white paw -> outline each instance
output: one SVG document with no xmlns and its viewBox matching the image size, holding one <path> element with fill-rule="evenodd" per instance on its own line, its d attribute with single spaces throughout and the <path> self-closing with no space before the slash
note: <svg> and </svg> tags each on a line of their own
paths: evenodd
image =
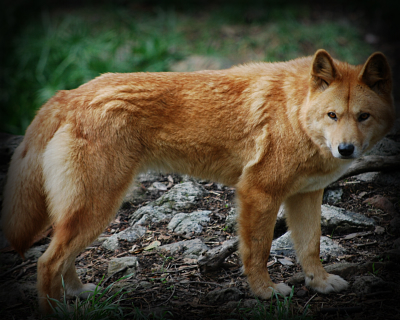
<svg viewBox="0 0 400 320">
<path fill-rule="evenodd" d="M 292 289 L 292 288 L 283 283 L 279 283 L 275 285 L 274 291 L 281 295 L 286 296 L 290 294 Z"/>
<path fill-rule="evenodd" d="M 339 276 L 331 274 L 329 274 L 328 278 L 325 280 L 320 280 L 314 279 L 312 280 L 308 277 L 305 278 L 306 285 L 312 288 L 318 292 L 326 294 L 332 292 L 338 292 L 347 289 L 348 285 L 348 282 L 343 279 Z"/>
<path fill-rule="evenodd" d="M 87 299 L 89 296 L 95 292 L 97 286 L 96 285 L 91 283 L 87 283 L 82 286 L 82 288 L 78 294 L 79 297 L 83 299 Z M 99 286 L 98 291 L 100 288 Z"/>
<path fill-rule="evenodd" d="M 95 284 L 89 283 L 88 284 L 82 285 L 81 285 L 77 288 L 76 286 L 75 288 L 67 287 L 67 294 L 73 296 L 78 297 L 82 299 L 87 299 L 95 290 L 97 286 Z M 99 287 L 98 290 L 100 289 Z"/>
</svg>

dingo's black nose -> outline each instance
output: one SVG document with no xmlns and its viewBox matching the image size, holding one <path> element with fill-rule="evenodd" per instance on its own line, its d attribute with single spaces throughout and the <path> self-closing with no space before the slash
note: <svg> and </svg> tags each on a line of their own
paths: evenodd
<svg viewBox="0 0 400 320">
<path fill-rule="evenodd" d="M 338 147 L 338 150 L 341 155 L 347 157 L 352 155 L 354 151 L 354 145 L 345 143 L 340 143 Z"/>
</svg>

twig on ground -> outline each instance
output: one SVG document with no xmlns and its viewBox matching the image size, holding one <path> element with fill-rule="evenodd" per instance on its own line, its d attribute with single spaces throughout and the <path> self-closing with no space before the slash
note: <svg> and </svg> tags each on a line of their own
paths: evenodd
<svg viewBox="0 0 400 320">
<path fill-rule="evenodd" d="M 302 311 L 305 310 L 305 309 L 307 306 L 311 301 L 317 294 L 316 292 L 305 304 L 302 308 Z"/>
</svg>

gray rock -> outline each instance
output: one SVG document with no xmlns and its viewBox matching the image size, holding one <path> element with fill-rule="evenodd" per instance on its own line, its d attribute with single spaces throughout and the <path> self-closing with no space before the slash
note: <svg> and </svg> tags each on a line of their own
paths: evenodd
<svg viewBox="0 0 400 320">
<path fill-rule="evenodd" d="M 359 265 L 355 263 L 341 262 L 342 263 L 337 263 L 325 266 L 325 270 L 329 273 L 338 275 L 345 279 L 347 279 L 356 274 L 360 271 L 360 267 Z"/>
<path fill-rule="evenodd" d="M 327 256 L 331 256 L 336 257 L 343 255 L 347 252 L 346 251 L 342 246 L 338 244 L 328 237 L 322 236 L 320 240 L 320 256 L 324 258 L 327 258 Z"/>
<path fill-rule="evenodd" d="M 154 183 L 153 181 L 152 188 L 153 188 L 157 190 L 166 191 L 168 190 L 167 185 L 161 182 L 157 181 L 155 181 Z"/>
<path fill-rule="evenodd" d="M 131 242 L 135 241 L 141 237 L 145 234 L 147 229 L 143 226 L 139 225 L 135 225 L 126 229 L 121 232 L 117 233 L 113 235 L 103 242 L 102 246 L 107 249 L 111 251 L 115 251 L 118 247 L 118 240 L 125 240 L 129 242 Z"/>
<path fill-rule="evenodd" d="M 357 180 L 368 183 L 372 183 L 373 182 L 377 179 L 380 174 L 379 172 L 366 172 L 368 173 L 364 173 L 354 176 Z"/>
<path fill-rule="evenodd" d="M 283 255 L 287 256 L 291 255 L 295 255 L 295 251 L 293 245 L 293 243 L 290 236 L 290 230 L 283 235 L 272 242 L 270 254 L 275 255 Z"/>
<path fill-rule="evenodd" d="M 226 216 L 225 225 L 225 230 L 228 232 L 235 232 L 237 227 L 237 209 L 233 207 L 229 212 L 227 218 Z"/>
<path fill-rule="evenodd" d="M 124 269 L 126 269 L 123 273 L 123 275 L 135 274 L 137 269 L 139 266 L 138 258 L 136 257 L 123 257 L 119 258 L 116 258 L 111 260 L 108 265 L 108 271 L 107 269 L 108 276 L 110 276 L 115 273 Z"/>
<path fill-rule="evenodd" d="M 370 151 L 365 154 L 368 155 L 372 155 L 389 156 L 396 155 L 400 153 L 400 143 L 385 137 L 376 144 Z"/>
<path fill-rule="evenodd" d="M 323 229 L 329 232 L 334 230 L 340 233 L 345 232 L 349 232 L 359 228 L 366 229 L 374 229 L 375 224 L 376 224 L 374 220 L 363 215 L 358 213 L 351 212 L 341 208 L 335 207 L 328 205 L 322 205 L 321 210 L 321 225 Z"/>
<path fill-rule="evenodd" d="M 210 215 L 212 211 L 205 211 L 196 211 L 188 214 L 184 213 L 178 213 L 173 217 L 168 225 L 168 229 L 178 234 L 194 234 L 196 235 L 201 233 L 204 225 L 205 227 L 210 220 L 209 214 Z"/>
<path fill-rule="evenodd" d="M 131 225 L 135 226 L 140 225 L 147 225 L 151 223 L 156 223 L 171 220 L 173 211 L 165 208 L 164 207 L 154 206 L 150 204 L 140 208 L 131 215 Z"/>
<path fill-rule="evenodd" d="M 158 172 L 150 170 L 149 171 L 142 173 L 141 173 L 136 176 L 136 180 L 142 183 L 145 182 L 154 182 L 160 180 L 161 176 Z"/>
<path fill-rule="evenodd" d="M 366 276 L 362 276 L 356 277 L 356 278 L 352 286 L 352 290 L 358 295 L 363 295 L 377 291 L 381 291 L 394 290 L 396 287 L 395 283 L 393 283 L 387 282 L 376 276 L 372 275 L 368 275 Z"/>
<path fill-rule="evenodd" d="M 189 210 L 195 207 L 197 201 L 201 199 L 207 192 L 201 185 L 192 181 L 178 184 L 173 187 L 161 197 L 145 206 L 139 209 L 131 215 L 130 221 L 131 225 L 153 223 L 171 219 L 174 213 L 184 210 Z"/>
<path fill-rule="evenodd" d="M 341 202 L 341 198 L 343 194 L 343 190 L 340 188 L 338 189 L 326 189 L 324 193 L 323 200 L 323 201 L 328 203 L 331 204 L 335 204 L 339 202 Z"/>
<path fill-rule="evenodd" d="M 118 240 L 118 238 L 116 234 L 114 234 L 114 235 L 110 237 L 102 243 L 102 247 L 110 251 L 114 251 L 118 249 L 119 245 Z"/>
<path fill-rule="evenodd" d="M 216 302 L 233 301 L 237 301 L 244 297 L 244 294 L 238 289 L 233 287 L 231 288 L 227 288 L 217 289 L 210 292 L 206 295 L 205 299 L 211 303 Z"/>
<path fill-rule="evenodd" d="M 170 254 L 181 253 L 184 257 L 189 258 L 196 259 L 205 252 L 209 249 L 200 239 L 192 239 L 192 240 L 176 242 L 176 243 L 169 244 L 158 247 L 158 250 L 163 251 L 169 252 Z"/>
<path fill-rule="evenodd" d="M 392 172 L 369 172 L 357 175 L 355 177 L 357 180 L 368 183 L 372 183 L 372 182 L 380 184 L 387 186 L 396 186 L 400 185 L 400 173 L 399 171 L 396 171 Z"/>
<path fill-rule="evenodd" d="M 194 207 L 194 203 L 202 198 L 208 192 L 200 184 L 189 181 L 184 183 L 178 184 L 173 187 L 167 192 L 162 196 L 153 202 L 155 206 L 159 206 L 164 208 L 167 210 L 176 211 L 192 209 Z"/>
<path fill-rule="evenodd" d="M 277 239 L 272 242 L 271 251 L 270 253 L 274 255 L 282 255 L 286 256 L 295 255 L 295 251 L 293 245 L 290 235 L 290 230 L 283 235 Z M 345 254 L 345 249 L 341 246 L 335 243 L 334 241 L 327 237 L 322 236 L 320 240 L 320 256 L 325 257 L 329 256 L 327 255 L 334 256 L 339 256 Z"/>
</svg>

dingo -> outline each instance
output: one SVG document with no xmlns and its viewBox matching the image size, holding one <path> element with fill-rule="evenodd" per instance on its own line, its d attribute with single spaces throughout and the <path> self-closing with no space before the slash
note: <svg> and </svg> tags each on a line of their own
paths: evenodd
<svg viewBox="0 0 400 320">
<path fill-rule="evenodd" d="M 47 250 L 38 261 L 38 290 L 42 312 L 51 312 L 46 297 L 60 298 L 62 275 L 68 293 L 77 295 L 95 288 L 93 284 L 82 284 L 76 273 L 74 262 L 77 254 L 98 237 L 113 217 L 136 173 L 150 168 L 183 173 L 214 180 L 236 187 L 240 213 L 239 217 L 240 253 L 252 292 L 262 298 L 269 298 L 273 290 L 286 295 L 291 289 L 283 283 L 273 284 L 266 268 L 278 209 L 283 203 L 292 238 L 309 287 L 323 293 L 345 289 L 348 283 L 338 276 L 326 273 L 319 259 L 321 201 L 324 187 L 339 177 L 353 161 L 370 148 L 389 131 L 396 117 L 391 94 L 391 72 L 384 54 L 374 52 L 363 65 L 355 66 L 335 60 L 324 50 L 318 50 L 314 56 L 281 63 L 261 63 L 244 65 L 225 70 L 182 73 L 151 73 L 105 74 L 72 91 L 60 91 L 42 107 L 27 130 L 24 140 L 13 155 L 5 189 L 2 213 L 3 231 L 15 250 L 21 254 L 30 246 L 35 235 L 51 224 L 55 225 L 54 236 Z"/>
</svg>

